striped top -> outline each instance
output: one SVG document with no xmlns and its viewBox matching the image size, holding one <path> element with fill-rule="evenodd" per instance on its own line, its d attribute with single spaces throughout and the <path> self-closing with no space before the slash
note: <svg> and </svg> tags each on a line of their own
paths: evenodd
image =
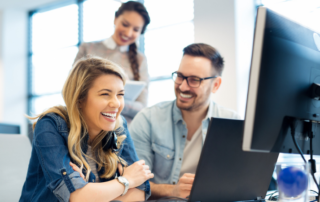
<svg viewBox="0 0 320 202">
<path fill-rule="evenodd" d="M 95 175 L 96 179 L 96 182 L 99 182 L 100 181 L 99 178 L 97 170 L 96 162 L 92 159 L 95 159 L 94 155 L 93 157 L 92 149 L 90 145 L 88 145 L 88 149 L 86 155 L 92 158 L 88 158 L 86 159 L 91 169 L 91 172 Z"/>
</svg>

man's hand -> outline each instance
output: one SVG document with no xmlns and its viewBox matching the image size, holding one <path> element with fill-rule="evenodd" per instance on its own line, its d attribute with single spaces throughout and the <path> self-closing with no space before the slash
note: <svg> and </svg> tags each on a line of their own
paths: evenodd
<svg viewBox="0 0 320 202">
<path fill-rule="evenodd" d="M 185 198 L 190 195 L 190 194 L 194 180 L 195 176 L 195 174 L 185 173 L 179 180 L 179 182 L 174 186 L 172 195 L 175 196 Z"/>
</svg>

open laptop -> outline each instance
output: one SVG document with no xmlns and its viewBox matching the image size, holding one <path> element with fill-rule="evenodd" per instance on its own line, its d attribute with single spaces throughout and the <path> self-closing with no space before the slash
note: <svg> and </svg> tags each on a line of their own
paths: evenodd
<svg viewBox="0 0 320 202">
<path fill-rule="evenodd" d="M 24 135 L 0 134 L 0 181 L 1 179 L 0 188 L 0 201 L 9 202 L 15 202 L 19 200 L 24 182 L 26 179 L 29 161 L 31 156 L 31 149 L 32 149 L 30 141 L 28 137 Z"/>
<path fill-rule="evenodd" d="M 193 202 L 198 201 L 204 202 L 208 201 L 213 202 L 250 201 L 259 200 L 264 198 L 268 189 L 278 156 L 278 153 L 264 153 L 246 152 L 242 151 L 242 147 L 243 129 L 244 121 L 238 120 L 212 118 L 210 124 L 197 168 L 196 175 L 190 195 L 189 200 Z"/>
</svg>

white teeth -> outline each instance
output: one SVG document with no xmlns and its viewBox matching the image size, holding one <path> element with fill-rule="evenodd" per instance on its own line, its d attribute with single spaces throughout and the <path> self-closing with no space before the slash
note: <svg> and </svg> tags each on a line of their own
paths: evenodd
<svg viewBox="0 0 320 202">
<path fill-rule="evenodd" d="M 186 98 L 191 98 L 192 96 L 193 95 L 180 93 L 181 97 Z"/>
<path fill-rule="evenodd" d="M 101 114 L 109 118 L 115 119 L 116 117 L 116 113 L 103 113 Z"/>
<path fill-rule="evenodd" d="M 130 39 L 128 37 L 122 36 L 121 37 L 122 39 L 126 40 Z"/>
</svg>

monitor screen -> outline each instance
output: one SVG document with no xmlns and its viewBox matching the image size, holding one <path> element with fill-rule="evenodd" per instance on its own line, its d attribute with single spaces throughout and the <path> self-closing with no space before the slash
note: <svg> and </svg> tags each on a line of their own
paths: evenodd
<svg viewBox="0 0 320 202">
<path fill-rule="evenodd" d="M 312 84 L 316 83 L 320 84 L 320 48 L 319 44 L 320 34 L 313 31 L 288 19 L 265 7 L 259 7 L 257 15 L 253 47 L 247 102 L 244 127 L 243 146 L 243 150 L 248 151 L 299 153 L 294 146 L 290 128 L 291 120 L 295 120 L 294 125 L 294 138 L 300 146 L 304 153 L 309 153 L 309 139 L 306 133 L 306 124 L 311 122 L 315 136 L 313 140 L 314 144 L 320 145 L 320 125 L 316 122 L 320 122 L 320 101 L 312 98 L 310 94 Z M 320 147 L 314 147 L 313 153 L 320 155 Z"/>
</svg>

